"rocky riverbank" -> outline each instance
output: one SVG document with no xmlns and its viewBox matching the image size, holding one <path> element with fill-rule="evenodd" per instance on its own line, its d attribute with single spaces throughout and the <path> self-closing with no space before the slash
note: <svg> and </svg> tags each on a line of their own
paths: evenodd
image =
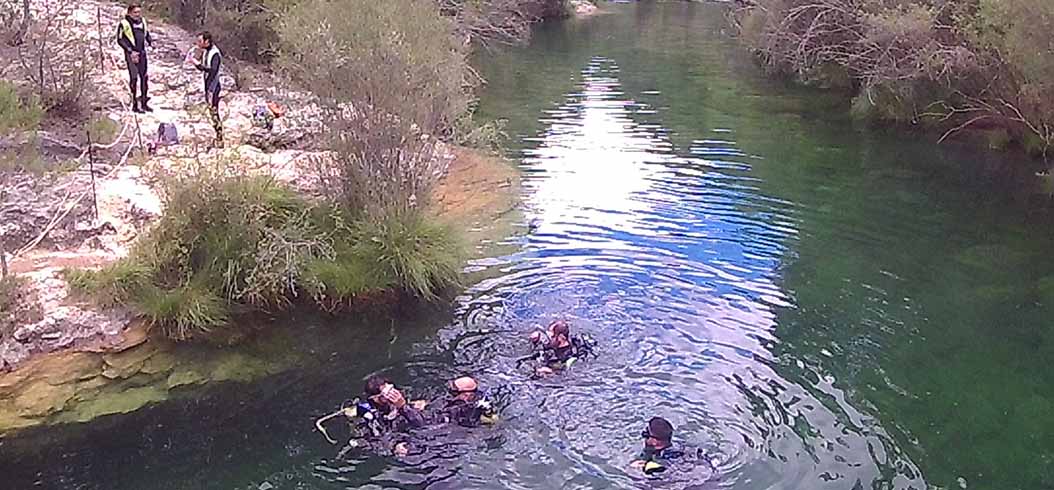
<svg viewBox="0 0 1054 490">
<path fill-rule="evenodd" d="M 236 350 L 218 350 L 205 357 L 183 362 L 177 352 L 185 347 L 149 338 L 130 312 L 119 309 L 103 311 L 71 293 L 61 271 L 67 267 L 98 268 L 127 255 L 131 245 L 163 212 L 157 176 L 209 161 L 243 165 L 242 171 L 272 176 L 309 195 L 320 191 L 310 165 L 327 154 L 311 148 L 311 138 L 320 129 L 308 96 L 266 85 L 236 89 L 232 77 L 224 75 L 221 110 L 228 143 L 225 149 L 207 148 L 213 132 L 198 103 L 203 100 L 199 73 L 184 66 L 184 54 L 193 41 L 193 34 L 155 20 L 150 24 L 155 42 L 150 53 L 153 113 L 136 116 L 124 110 L 127 100 L 127 72 L 115 48 L 106 50 L 105 69 L 94 75 L 97 108 L 124 130 L 112 147 L 100 152 L 94 179 L 84 166 L 62 174 L 39 179 L 25 174 L 4 175 L 0 182 L 5 195 L 5 222 L 0 226 L 12 273 L 25 280 L 26 321 L 0 337 L 0 434 L 34 425 L 82 421 L 106 414 L 127 412 L 210 380 L 246 380 L 278 370 L 288 363 L 282 356 L 258 359 Z M 519 178 L 513 166 L 475 150 L 443 147 L 444 173 L 433 208 L 436 217 L 466 230 L 476 244 L 508 231 L 494 225 L 517 204 Z M 115 25 L 125 8 L 110 2 L 87 1 L 76 4 L 77 34 L 96 40 L 102 31 L 95 26 L 96 12 L 101 14 L 103 26 Z M 180 131 L 180 145 L 161 147 L 155 155 L 140 151 L 152 141 L 160 123 L 174 124 Z M 271 102 L 287 109 L 270 130 L 254 126 L 253 109 Z"/>
</svg>

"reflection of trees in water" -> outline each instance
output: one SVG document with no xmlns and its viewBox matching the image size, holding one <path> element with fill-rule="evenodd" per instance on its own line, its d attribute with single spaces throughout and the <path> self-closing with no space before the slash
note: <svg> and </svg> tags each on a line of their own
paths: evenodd
<svg viewBox="0 0 1054 490">
<path fill-rule="evenodd" d="M 990 155 L 934 147 L 926 140 L 906 140 L 855 125 L 845 117 L 846 101 L 760 79 L 748 55 L 719 36 L 724 22 L 717 9 L 702 7 L 693 21 L 680 14 L 697 9 L 642 1 L 626 19 L 596 18 L 587 23 L 565 25 L 545 48 L 547 59 L 562 70 L 558 76 L 533 80 L 524 72 L 521 88 L 552 82 L 555 101 L 562 98 L 560 82 L 574 76 L 592 54 L 603 55 L 618 62 L 623 90 L 644 102 L 660 105 L 660 114 L 634 116 L 644 123 L 657 121 L 667 128 L 679 152 L 695 146 L 693 136 L 717 127 L 732 131 L 709 136 L 736 146 L 762 194 L 793 204 L 791 219 L 801 232 L 785 242 L 794 252 L 781 266 L 780 285 L 795 298 L 796 308 L 778 308 L 774 369 L 786 380 L 804 387 L 806 393 L 778 390 L 757 406 L 761 413 L 779 414 L 809 448 L 826 444 L 827 437 L 809 428 L 813 420 L 792 417 L 795 397 L 817 398 L 848 427 L 872 434 L 882 453 L 884 479 L 911 475 L 912 467 L 894 457 L 902 449 L 938 484 L 952 486 L 964 467 L 977 468 L 988 476 L 976 480 L 1004 488 L 1032 488 L 1042 481 L 1044 455 L 1051 446 L 1049 380 L 1036 362 L 1050 352 L 1047 329 L 1040 329 L 1054 300 L 1054 280 L 1043 281 L 1049 240 L 1041 225 L 1021 219 L 1030 194 L 1014 192 L 1020 173 L 962 171 L 964 161 L 979 161 L 983 168 L 993 168 Z M 611 33 L 625 29 L 640 37 L 632 42 Z M 745 384 L 744 393 L 761 390 L 765 380 Z M 584 34 L 585 41 L 568 44 L 567 33 Z M 987 251 L 973 246 L 991 241 L 999 245 Z M 1023 253 L 1025 259 L 1006 262 L 999 258 Z M 698 26 L 693 29 L 669 29 L 681 22 Z M 1020 168 L 999 157 L 1000 168 Z M 618 26 L 610 31 L 598 26 L 606 21 Z M 708 160 L 729 160 L 728 156 L 708 155 Z M 864 410 L 852 416 L 843 415 L 854 407 Z M 746 213 L 760 212 L 740 203 Z"/>
<path fill-rule="evenodd" d="M 1042 455 L 1051 444 L 1054 429 L 1019 407 L 1050 406 L 1041 386 L 1051 386 L 1033 357 L 1044 331 L 1031 328 L 1050 316 L 1038 301 L 1052 237 L 1041 228 L 1007 216 L 1023 216 L 1021 205 L 1007 200 L 1005 177 L 965 179 L 959 170 L 987 157 L 933 149 L 928 144 L 894 141 L 886 135 L 831 131 L 810 123 L 803 132 L 813 136 L 809 140 L 774 142 L 752 149 L 762 155 L 780 155 L 780 165 L 757 165 L 765 190 L 799 204 L 797 259 L 784 268 L 783 286 L 795 295 L 796 309 L 780 309 L 777 352 L 784 375 L 793 378 L 797 359 L 807 366 L 797 377 L 820 379 L 828 375 L 850 389 L 851 401 L 883 422 L 896 442 L 923 469 L 929 482 L 951 487 L 967 467 L 985 475 L 967 480 L 991 488 L 1033 488 L 1041 482 Z"/>
</svg>

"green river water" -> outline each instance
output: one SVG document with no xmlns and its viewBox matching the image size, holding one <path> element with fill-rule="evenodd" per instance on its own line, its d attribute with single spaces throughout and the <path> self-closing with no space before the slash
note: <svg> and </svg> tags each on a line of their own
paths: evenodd
<svg viewBox="0 0 1054 490">
<path fill-rule="evenodd" d="M 32 430 L 0 442 L 0 487 L 16 489 L 335 489 L 339 488 L 522 489 L 690 488 L 765 489 L 948 489 L 1033 490 L 1054 488 L 1054 335 L 1054 248 L 1049 199 L 1028 161 L 954 145 L 935 147 L 930 137 L 869 129 L 848 119 L 846 100 L 768 80 L 728 34 L 723 4 L 641 2 L 606 6 L 604 15 L 541 25 L 529 46 L 479 56 L 488 83 L 480 106 L 483 117 L 508 119 L 512 156 L 524 172 L 521 234 L 507 241 L 496 256 L 471 262 L 474 285 L 448 305 L 389 318 L 352 322 L 306 315 L 284 321 L 301 333 L 290 347 L 307 353 L 304 365 L 256 383 L 216 385 L 201 395 L 79 425 Z M 421 436 L 423 451 L 401 461 L 357 453 L 342 455 L 312 430 L 312 421 L 354 395 L 366 374 L 382 370 L 415 395 L 435 395 L 442 380 L 467 372 L 502 392 L 503 423 L 492 429 L 436 429 Z M 556 378 L 531 382 L 511 359 L 526 352 L 524 336 L 533 328 L 560 316 L 600 340 L 600 356 Z M 626 467 L 640 445 L 638 433 L 651 415 L 664 415 L 676 425 L 678 441 L 706 451 L 704 462 L 650 480 Z"/>
</svg>

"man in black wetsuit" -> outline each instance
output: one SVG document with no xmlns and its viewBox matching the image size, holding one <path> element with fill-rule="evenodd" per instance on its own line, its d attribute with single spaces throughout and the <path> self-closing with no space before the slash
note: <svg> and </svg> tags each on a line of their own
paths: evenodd
<svg viewBox="0 0 1054 490">
<path fill-rule="evenodd" d="M 645 474 L 650 475 L 666 471 L 672 463 L 680 461 L 693 464 L 704 459 L 702 450 L 697 448 L 693 450 L 675 446 L 673 439 L 674 428 L 669 421 L 661 417 L 654 417 L 649 420 L 647 427 L 642 431 L 641 436 L 644 440 L 644 448 L 638 457 L 631 463 L 631 467 L 642 470 Z"/>
<path fill-rule="evenodd" d="M 117 43 L 123 49 L 129 74 L 129 80 L 132 102 L 132 108 L 133 112 L 153 111 L 148 104 L 148 70 L 146 50 L 147 45 L 152 45 L 152 39 L 146 22 L 142 15 L 142 10 L 140 4 L 130 4 L 127 9 L 126 15 L 119 23 L 117 30 Z M 137 88 L 141 88 L 141 94 L 137 95 Z"/>
<path fill-rule="evenodd" d="M 374 375 L 367 379 L 364 388 L 364 394 L 368 402 L 387 436 L 384 445 L 390 445 L 392 453 L 399 456 L 407 455 L 409 448 L 409 440 L 407 432 L 412 429 L 423 427 L 427 423 L 421 410 L 427 404 L 423 401 L 408 402 L 402 393 L 386 378 Z"/>
<path fill-rule="evenodd" d="M 568 361 L 576 356 L 576 348 L 571 338 L 569 324 L 563 320 L 558 320 L 551 323 L 546 330 L 533 332 L 529 337 L 532 344 L 541 347 L 544 355 L 543 364 L 536 369 L 537 375 L 549 375 L 568 366 Z"/>
<path fill-rule="evenodd" d="M 220 82 L 220 68 L 222 60 L 222 56 L 219 50 L 214 44 L 212 33 L 205 31 L 199 35 L 198 46 L 202 51 L 201 61 L 194 66 L 204 73 L 205 98 L 208 105 L 212 125 L 215 132 L 214 146 L 221 149 L 224 145 L 222 124 L 219 114 Z"/>
<path fill-rule="evenodd" d="M 497 420 L 497 414 L 490 400 L 480 392 L 478 383 L 473 377 L 463 376 L 450 381 L 447 386 L 450 396 L 439 411 L 439 422 L 454 423 L 466 427 L 476 427 L 482 424 L 494 424 Z"/>
</svg>

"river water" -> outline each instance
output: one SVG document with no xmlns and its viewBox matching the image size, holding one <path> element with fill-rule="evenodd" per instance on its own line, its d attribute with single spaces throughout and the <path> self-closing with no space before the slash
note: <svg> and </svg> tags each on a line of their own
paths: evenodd
<svg viewBox="0 0 1054 490">
<path fill-rule="evenodd" d="M 610 14 L 541 26 L 531 45 L 481 57 L 488 86 L 480 106 L 484 116 L 507 119 L 515 158 L 524 172 L 523 233 L 505 245 L 513 252 L 471 263 L 477 281 L 447 309 L 405 313 L 405 319 L 346 322 L 303 315 L 287 322 L 304 332 L 296 346 L 312 360 L 292 371 L 256 383 L 218 386 L 199 398 L 173 401 L 79 426 L 40 430 L 0 443 L 3 488 L 110 489 L 326 489 L 349 488 L 511 489 L 704 488 L 737 489 L 1054 489 L 1054 372 L 1047 367 L 1054 352 L 1054 236 L 1049 225 L 1050 197 L 1024 168 L 1028 163 L 963 147 L 933 148 L 930 139 L 868 129 L 847 119 L 846 101 L 767 80 L 727 34 L 722 4 L 643 3 L 609 6 Z M 363 375 L 382 370 L 415 395 L 434 395 L 441 380 L 469 372 L 502 393 L 503 422 L 492 429 L 436 429 L 420 435 L 423 452 L 399 461 L 353 453 L 341 457 L 310 425 L 360 388 Z M 600 356 L 550 380 L 531 381 L 512 359 L 525 353 L 526 333 L 558 317 L 600 340 Z M 682 443 L 707 454 L 695 464 L 650 480 L 626 467 L 641 444 L 638 434 L 653 414 L 671 419 Z"/>
</svg>

